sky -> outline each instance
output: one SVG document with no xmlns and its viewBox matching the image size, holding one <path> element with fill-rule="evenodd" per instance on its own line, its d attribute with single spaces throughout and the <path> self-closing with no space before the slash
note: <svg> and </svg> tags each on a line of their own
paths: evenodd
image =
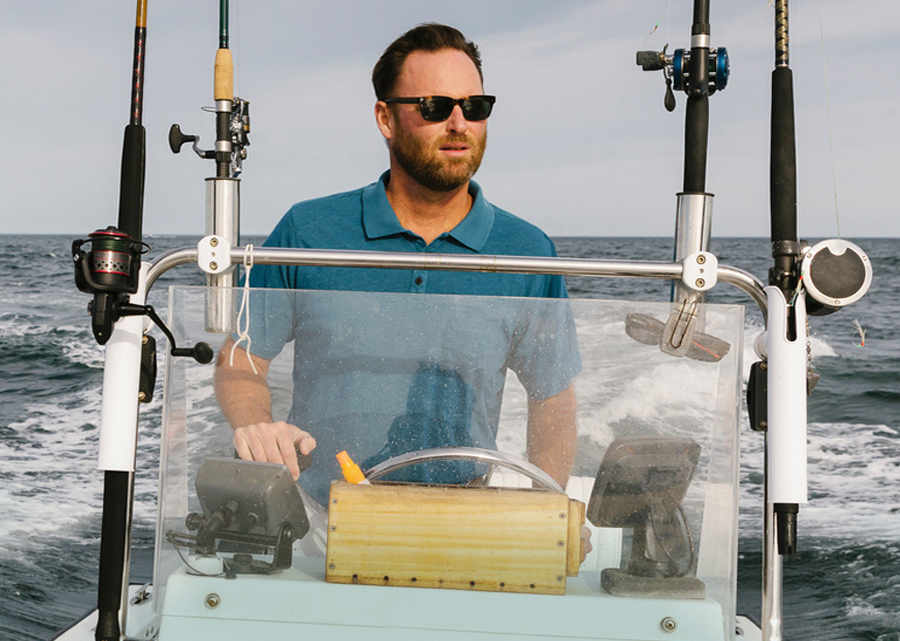
<svg viewBox="0 0 900 641">
<path fill-rule="evenodd" d="M 476 178 L 490 201 L 540 226 L 551 236 L 671 236 L 678 193 L 682 186 L 685 95 L 680 93 L 674 114 L 663 109 L 665 84 L 661 72 L 645 73 L 635 63 L 635 51 L 690 48 L 690 0 L 595 1 L 579 0 L 394 0 L 378 3 L 365 0 L 232 0 L 230 22 L 236 93 L 251 103 L 251 143 L 241 179 L 243 235 L 266 235 L 294 202 L 357 188 L 374 181 L 387 166 L 387 152 L 374 122 L 370 70 L 388 42 L 418 23 L 434 21 L 455 25 L 479 45 L 484 61 L 485 91 L 499 97 L 489 124 L 488 152 Z M 0 233 L 86 234 L 116 222 L 122 134 L 129 117 L 135 3 L 122 0 L 91 0 L 23 3 L 0 3 L 0 95 L 3 101 L 3 146 L 0 155 Z M 900 4 L 895 0 L 794 0 L 791 4 L 791 65 L 794 75 L 799 170 L 798 203 L 801 238 L 900 237 L 900 207 L 893 188 L 900 177 L 900 76 L 893 61 L 900 41 Z M 148 134 L 144 234 L 204 234 L 204 179 L 215 174 L 214 162 L 196 157 L 187 147 L 177 156 L 168 149 L 167 136 L 172 122 L 200 138 L 200 147 L 211 148 L 215 137 L 214 116 L 200 109 L 212 105 L 213 63 L 218 42 L 218 1 L 149 0 L 143 123 Z M 714 236 L 768 236 L 769 83 L 774 62 L 774 10 L 765 0 L 711 1 L 712 46 L 726 46 L 732 62 L 728 88 L 711 96 L 707 190 L 714 194 Z"/>
</svg>

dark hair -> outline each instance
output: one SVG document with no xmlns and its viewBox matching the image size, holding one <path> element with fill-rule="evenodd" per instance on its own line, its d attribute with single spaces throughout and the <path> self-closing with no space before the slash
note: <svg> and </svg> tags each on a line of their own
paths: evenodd
<svg viewBox="0 0 900 641">
<path fill-rule="evenodd" d="M 443 49 L 454 49 L 462 51 L 467 54 L 474 64 L 483 83 L 482 65 L 480 54 L 474 42 L 468 41 L 461 32 L 450 26 L 434 23 L 428 23 L 419 25 L 403 34 L 387 47 L 373 69 L 372 80 L 377 100 L 389 98 L 396 85 L 402 67 L 408 56 L 415 51 L 423 51 L 434 52 Z"/>
</svg>

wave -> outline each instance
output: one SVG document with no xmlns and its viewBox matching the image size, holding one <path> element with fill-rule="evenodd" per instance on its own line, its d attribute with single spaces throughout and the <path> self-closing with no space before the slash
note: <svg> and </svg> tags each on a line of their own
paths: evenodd
<svg viewBox="0 0 900 641">
<path fill-rule="evenodd" d="M 813 639 L 820 641 L 846 641 L 856 639 L 879 641 L 900 641 L 900 612 L 896 609 L 900 592 L 900 578 L 895 571 L 900 562 L 900 546 L 894 537 L 864 544 L 830 539 L 801 540 L 798 555 L 784 559 L 784 638 Z M 760 616 L 760 588 L 759 571 L 762 555 L 757 549 L 744 549 L 739 562 L 739 584 L 738 611 Z"/>
<path fill-rule="evenodd" d="M 24 405 L 25 418 L 0 427 L 0 459 L 4 460 L 0 500 L 0 547 L 6 547 L 13 542 L 39 542 L 50 536 L 80 540 L 84 535 L 86 524 L 96 522 L 102 502 L 102 485 L 95 461 L 99 437 L 100 390 L 93 385 L 75 394 L 70 394 L 65 403 L 37 402 Z M 156 401 L 143 410 L 144 420 L 139 435 L 141 469 L 136 481 L 135 496 L 153 496 L 156 492 L 156 467 L 158 456 L 161 402 Z M 155 517 L 155 506 L 152 501 L 136 502 L 135 519 L 151 524 Z"/>
</svg>

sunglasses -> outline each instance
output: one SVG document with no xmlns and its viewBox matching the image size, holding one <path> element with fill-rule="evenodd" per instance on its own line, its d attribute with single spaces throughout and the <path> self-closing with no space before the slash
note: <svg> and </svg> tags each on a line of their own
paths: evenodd
<svg viewBox="0 0 900 641">
<path fill-rule="evenodd" d="M 384 100 L 385 103 L 410 104 L 418 104 L 421 115 L 424 120 L 432 122 L 442 122 L 447 120 L 451 115 L 456 105 L 460 105 L 465 121 L 484 121 L 490 116 L 496 97 L 492 95 L 475 95 L 458 99 L 442 96 L 411 97 L 401 98 L 389 98 Z"/>
</svg>

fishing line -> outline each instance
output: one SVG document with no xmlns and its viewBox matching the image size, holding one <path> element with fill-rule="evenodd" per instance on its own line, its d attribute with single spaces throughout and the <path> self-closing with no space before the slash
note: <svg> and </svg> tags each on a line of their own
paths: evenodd
<svg viewBox="0 0 900 641">
<path fill-rule="evenodd" d="M 825 43 L 824 20 L 821 0 L 817 0 L 817 4 L 819 20 L 825 95 L 829 138 L 834 200 L 836 232 L 837 237 L 841 238 L 837 177 L 832 119 L 830 101 L 829 82 L 828 78 Z M 853 319 L 854 333 L 853 344 L 857 347 L 864 347 L 867 329 L 867 323 L 861 323 L 859 319 Z M 868 304 L 868 295 L 865 295 L 865 303 Z"/>
<path fill-rule="evenodd" d="M 826 107 L 829 137 L 833 187 L 836 225 L 837 231 L 837 237 L 841 238 L 838 200 L 837 181 L 833 132 L 829 88 L 825 50 L 825 40 L 823 14 L 821 4 L 821 0 L 817 1 L 818 8 L 822 54 L 823 69 L 825 89 Z"/>
<path fill-rule="evenodd" d="M 666 22 L 665 31 L 665 41 L 663 42 L 669 43 L 669 27 L 671 20 L 671 14 L 672 0 L 669 0 L 668 2 Z"/>
</svg>

